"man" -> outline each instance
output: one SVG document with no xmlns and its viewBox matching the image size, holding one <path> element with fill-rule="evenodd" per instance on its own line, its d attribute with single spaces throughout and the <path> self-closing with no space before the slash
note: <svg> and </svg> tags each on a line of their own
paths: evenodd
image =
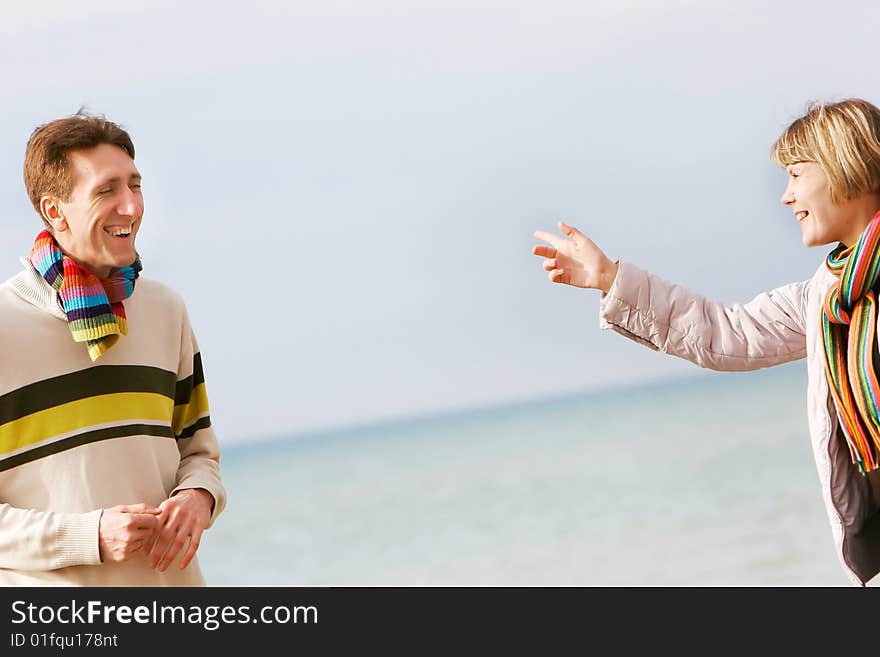
<svg viewBox="0 0 880 657">
<path fill-rule="evenodd" d="M 27 143 L 23 178 L 32 203 L 45 224 L 28 257 L 21 258 L 24 270 L 0 286 L 0 585 L 184 586 L 205 584 L 195 556 L 203 533 L 224 509 L 226 494 L 220 478 L 218 444 L 211 426 L 200 354 L 182 299 L 166 285 L 138 276 L 142 266 L 134 245 L 144 211 L 140 174 L 134 163 L 135 148 L 127 132 L 109 120 L 81 113 L 37 127 Z"/>
</svg>

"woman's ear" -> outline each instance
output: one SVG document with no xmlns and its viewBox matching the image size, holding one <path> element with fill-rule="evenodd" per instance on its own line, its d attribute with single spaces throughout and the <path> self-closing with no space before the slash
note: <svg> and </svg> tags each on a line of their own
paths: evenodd
<svg viewBox="0 0 880 657">
<path fill-rule="evenodd" d="M 57 198 L 48 196 L 43 196 L 40 201 L 40 212 L 44 219 L 52 228 L 53 232 L 63 232 L 68 229 L 68 225 L 61 211 L 60 202 Z"/>
</svg>

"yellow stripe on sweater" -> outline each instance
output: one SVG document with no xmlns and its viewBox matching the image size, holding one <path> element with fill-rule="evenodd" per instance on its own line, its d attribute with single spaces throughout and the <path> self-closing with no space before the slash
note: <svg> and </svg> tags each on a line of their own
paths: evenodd
<svg viewBox="0 0 880 657">
<path fill-rule="evenodd" d="M 170 422 L 173 414 L 173 400 L 161 394 L 142 392 L 129 392 L 99 395 L 63 404 L 25 416 L 0 426 L 0 454 L 6 454 L 60 435 L 87 429 L 96 425 L 126 421 L 142 421 L 146 420 Z"/>
<path fill-rule="evenodd" d="M 175 435 L 179 435 L 185 428 L 193 423 L 202 415 L 209 411 L 208 401 L 205 383 L 200 383 L 191 392 L 189 403 L 175 406 L 173 415 L 172 426 Z"/>
</svg>

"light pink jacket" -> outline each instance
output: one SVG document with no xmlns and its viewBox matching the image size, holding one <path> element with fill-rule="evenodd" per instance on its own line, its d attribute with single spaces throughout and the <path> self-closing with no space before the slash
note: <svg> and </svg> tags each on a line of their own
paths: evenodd
<svg viewBox="0 0 880 657">
<path fill-rule="evenodd" d="M 686 359 L 702 367 L 725 371 L 755 370 L 807 357 L 808 370 L 807 411 L 812 448 L 837 553 L 848 576 L 854 584 L 863 585 L 880 571 L 880 514 L 868 480 L 851 461 L 848 448 L 838 429 L 838 419 L 826 378 L 821 319 L 825 293 L 836 279 L 822 263 L 811 279 L 786 285 L 759 295 L 747 303 L 728 306 L 714 302 L 623 261 L 619 261 L 619 270 L 612 287 L 600 300 L 600 328 L 609 328 L 648 347 Z"/>
</svg>

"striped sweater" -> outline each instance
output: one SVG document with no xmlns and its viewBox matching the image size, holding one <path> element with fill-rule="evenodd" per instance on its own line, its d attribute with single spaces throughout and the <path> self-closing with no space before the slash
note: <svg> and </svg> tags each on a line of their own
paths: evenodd
<svg viewBox="0 0 880 657">
<path fill-rule="evenodd" d="M 225 507 L 226 494 L 220 478 L 218 445 L 210 421 L 200 354 L 182 298 L 168 286 L 141 276 L 132 295 L 125 302 L 129 333 L 93 364 L 83 343 L 74 343 L 56 293 L 23 257 L 24 271 L 0 285 L 0 585 L 167 586 L 197 586 L 205 583 L 196 558 L 182 571 L 176 566 L 184 551 L 163 574 L 150 569 L 142 554 L 122 563 L 100 563 L 97 532 L 102 509 L 122 504 L 145 503 L 156 506 L 179 489 L 204 487 L 215 499 L 211 523 Z M 210 549 L 210 531 L 204 537 L 200 550 Z"/>
</svg>

